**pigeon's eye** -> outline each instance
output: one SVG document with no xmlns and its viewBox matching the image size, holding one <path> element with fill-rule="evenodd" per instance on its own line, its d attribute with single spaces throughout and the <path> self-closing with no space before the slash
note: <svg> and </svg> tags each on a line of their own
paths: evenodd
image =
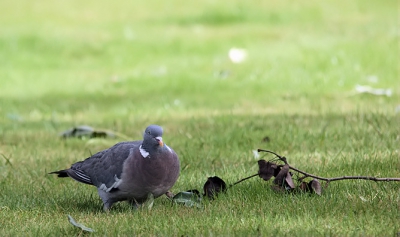
<svg viewBox="0 0 400 237">
<path fill-rule="evenodd" d="M 151 134 L 151 132 L 149 131 L 147 131 L 147 134 Z"/>
</svg>

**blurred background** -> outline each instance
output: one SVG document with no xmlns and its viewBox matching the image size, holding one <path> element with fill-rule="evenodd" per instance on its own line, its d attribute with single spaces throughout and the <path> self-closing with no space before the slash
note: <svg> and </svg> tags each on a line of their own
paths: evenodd
<svg viewBox="0 0 400 237">
<path fill-rule="evenodd" d="M 225 114 L 310 114 L 332 112 L 344 113 L 357 110 L 395 112 L 399 99 L 399 50 L 398 7 L 395 1 L 269 1 L 162 1 L 150 0 L 133 2 L 121 0 L 111 2 L 103 1 L 4 1 L 0 2 L 0 111 L 3 124 L 10 120 L 65 122 L 75 124 L 92 122 L 96 124 L 117 119 L 129 121 L 168 118 L 177 119 Z M 377 92 L 373 89 L 385 89 Z"/>
</svg>

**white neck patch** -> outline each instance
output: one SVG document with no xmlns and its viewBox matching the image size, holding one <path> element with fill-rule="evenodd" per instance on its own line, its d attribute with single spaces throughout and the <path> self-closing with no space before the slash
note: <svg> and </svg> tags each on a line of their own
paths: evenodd
<svg viewBox="0 0 400 237">
<path fill-rule="evenodd" d="M 168 149 L 170 153 L 172 153 L 172 149 L 166 145 L 165 145 L 167 149 Z"/>
<path fill-rule="evenodd" d="M 144 158 L 150 158 L 149 153 L 150 152 L 147 152 L 143 147 L 142 149 L 142 145 L 140 145 L 139 150 L 141 154 L 143 157 Z"/>
</svg>

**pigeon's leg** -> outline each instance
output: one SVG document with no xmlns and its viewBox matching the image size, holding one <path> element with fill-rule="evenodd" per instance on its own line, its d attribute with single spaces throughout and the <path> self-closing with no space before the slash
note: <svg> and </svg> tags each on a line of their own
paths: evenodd
<svg viewBox="0 0 400 237">
<path fill-rule="evenodd" d="M 105 212 L 109 212 L 112 205 L 113 204 L 109 204 L 108 202 L 104 203 L 103 204 L 103 209 Z"/>
<path fill-rule="evenodd" d="M 139 201 L 135 199 L 132 199 L 128 200 L 128 203 L 136 210 L 140 208 L 148 208 L 146 209 L 151 210 L 153 206 L 154 200 L 154 195 L 151 193 L 149 193 L 147 197 L 148 198 L 143 199 Z"/>
<path fill-rule="evenodd" d="M 134 199 L 129 199 L 131 200 L 127 200 L 127 201 L 131 206 L 134 210 L 138 210 L 141 206 L 142 204 L 138 202 Z"/>
<path fill-rule="evenodd" d="M 115 202 L 115 201 L 110 198 L 108 193 L 103 190 L 98 188 L 98 193 L 101 198 L 103 202 L 103 210 L 107 212 L 109 211 L 109 210 Z"/>
</svg>

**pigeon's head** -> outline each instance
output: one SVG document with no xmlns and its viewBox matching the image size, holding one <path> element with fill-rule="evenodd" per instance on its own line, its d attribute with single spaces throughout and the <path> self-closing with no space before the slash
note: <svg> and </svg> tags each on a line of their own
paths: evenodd
<svg viewBox="0 0 400 237">
<path fill-rule="evenodd" d="M 159 146 L 163 148 L 164 144 L 162 140 L 163 129 L 160 126 L 156 125 L 151 125 L 147 127 L 144 133 L 143 139 L 143 143 L 144 143 L 146 147 L 155 147 Z"/>
</svg>

